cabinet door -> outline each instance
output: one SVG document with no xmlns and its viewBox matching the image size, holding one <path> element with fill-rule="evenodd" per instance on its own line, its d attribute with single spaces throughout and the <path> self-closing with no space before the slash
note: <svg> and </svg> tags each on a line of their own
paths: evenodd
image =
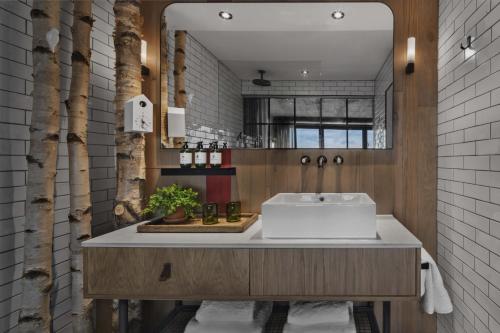
<svg viewBox="0 0 500 333">
<path fill-rule="evenodd" d="M 250 283 L 250 292 L 252 296 L 289 296 L 312 295 L 324 295 L 324 274 L 323 249 L 256 249 L 251 251 L 250 268 L 251 272 Z"/>
<path fill-rule="evenodd" d="M 116 296 L 126 295 L 130 298 L 140 298 L 143 290 L 144 270 L 144 263 L 145 253 L 143 248 L 84 248 L 84 293 L 85 297 L 99 298 L 103 299 L 120 298 Z"/>
<path fill-rule="evenodd" d="M 249 296 L 249 257 L 248 250 L 242 249 L 211 249 L 160 248 L 152 249 L 146 260 L 145 293 L 154 299 L 156 295 L 165 295 L 186 299 L 202 299 L 235 298 Z"/>
<path fill-rule="evenodd" d="M 249 295 L 249 257 L 248 250 L 187 248 L 87 248 L 85 252 L 85 265 L 84 284 L 85 296 L 96 298 L 179 299 L 232 299 Z"/>
<path fill-rule="evenodd" d="M 338 297 L 360 298 L 367 297 L 416 297 L 419 286 L 417 267 L 419 263 L 416 249 L 388 249 L 358 248 L 356 249 L 264 249 L 252 250 L 250 263 L 251 279 L 250 291 L 252 296 L 323 296 L 319 298 Z"/>
</svg>

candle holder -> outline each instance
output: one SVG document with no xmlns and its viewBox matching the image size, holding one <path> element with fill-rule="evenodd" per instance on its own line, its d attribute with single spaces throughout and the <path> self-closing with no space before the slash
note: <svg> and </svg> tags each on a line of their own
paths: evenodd
<svg viewBox="0 0 500 333">
<path fill-rule="evenodd" d="M 217 224 L 218 222 L 218 207 L 216 203 L 204 203 L 202 209 L 202 223 L 206 225 L 210 225 Z"/>
<path fill-rule="evenodd" d="M 241 204 L 238 200 L 234 202 L 228 202 L 226 205 L 226 221 L 229 222 L 239 222 L 241 218 Z"/>
</svg>

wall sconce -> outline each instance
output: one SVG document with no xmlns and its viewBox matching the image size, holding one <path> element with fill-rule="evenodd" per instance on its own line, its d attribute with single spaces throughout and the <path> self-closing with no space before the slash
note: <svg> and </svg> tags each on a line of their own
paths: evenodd
<svg viewBox="0 0 500 333">
<path fill-rule="evenodd" d="M 406 73 L 409 74 L 413 73 L 415 69 L 415 61 L 416 45 L 416 41 L 415 37 L 409 37 L 407 43 L 407 58 Z"/>
<path fill-rule="evenodd" d="M 465 40 L 465 44 L 463 43 L 461 43 L 460 47 L 463 51 L 464 50 L 465 57 L 466 59 L 470 57 L 476 53 L 476 52 L 472 46 L 473 38 L 471 35 L 467 36 Z"/>
<path fill-rule="evenodd" d="M 145 76 L 149 75 L 149 69 L 150 68 L 146 67 L 147 59 L 147 43 L 145 40 L 141 40 L 141 49 L 140 53 L 141 61 L 141 73 L 144 77 Z"/>
</svg>

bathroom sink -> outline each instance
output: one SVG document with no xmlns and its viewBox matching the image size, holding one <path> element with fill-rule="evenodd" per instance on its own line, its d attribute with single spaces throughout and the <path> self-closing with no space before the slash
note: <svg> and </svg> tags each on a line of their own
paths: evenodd
<svg viewBox="0 0 500 333">
<path fill-rule="evenodd" d="M 262 204 L 263 237 L 268 238 L 376 238 L 376 204 L 366 193 L 323 193 L 319 194 L 309 193 L 279 193 Z"/>
</svg>

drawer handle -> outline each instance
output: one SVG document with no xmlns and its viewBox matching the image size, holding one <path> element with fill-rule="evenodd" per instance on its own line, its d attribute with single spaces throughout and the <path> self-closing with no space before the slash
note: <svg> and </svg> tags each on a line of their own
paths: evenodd
<svg viewBox="0 0 500 333">
<path fill-rule="evenodd" d="M 165 263 L 162 270 L 161 275 L 160 273 L 159 281 L 164 281 L 168 280 L 171 276 L 171 263 Z"/>
</svg>

